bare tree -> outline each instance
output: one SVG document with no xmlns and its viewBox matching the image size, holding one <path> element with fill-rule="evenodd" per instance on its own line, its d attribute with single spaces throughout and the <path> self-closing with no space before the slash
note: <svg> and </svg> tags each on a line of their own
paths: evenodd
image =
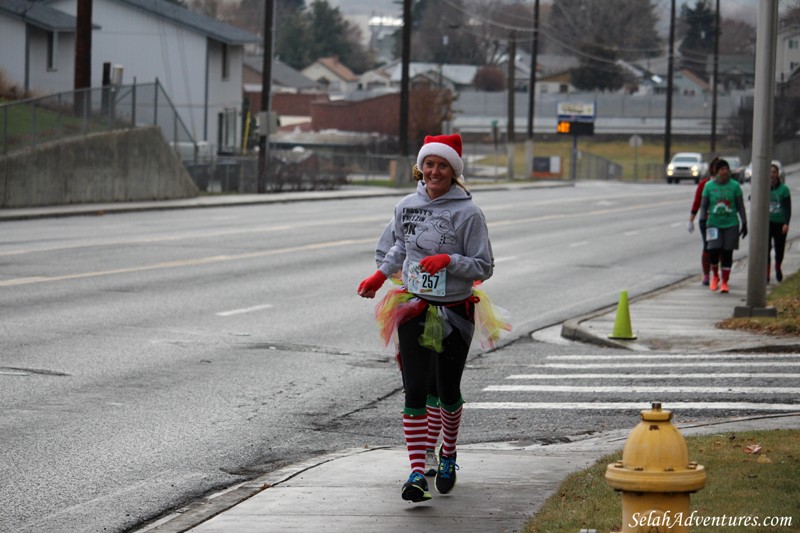
<svg viewBox="0 0 800 533">
<path fill-rule="evenodd" d="M 562 52 L 573 53 L 586 45 L 603 42 L 621 59 L 632 60 L 644 57 L 654 57 L 661 54 L 660 46 L 661 40 L 656 30 L 657 18 L 657 3 L 650 0 L 553 0 L 549 26 L 545 28 L 545 35 L 554 48 L 560 48 Z"/>
</svg>

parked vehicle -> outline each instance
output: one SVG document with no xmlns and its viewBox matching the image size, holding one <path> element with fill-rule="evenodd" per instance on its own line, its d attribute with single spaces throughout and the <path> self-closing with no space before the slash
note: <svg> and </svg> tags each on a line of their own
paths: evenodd
<svg viewBox="0 0 800 533">
<path fill-rule="evenodd" d="M 704 161 L 701 153 L 689 152 L 682 152 L 674 155 L 666 169 L 666 175 L 667 183 L 678 183 L 683 179 L 690 179 L 697 183 L 703 178 L 708 175 L 708 163 Z"/>
<path fill-rule="evenodd" d="M 746 168 L 742 163 L 740 158 L 737 156 L 720 156 L 720 158 L 728 162 L 730 169 L 730 177 L 734 179 L 740 183 L 744 183 L 744 176 Z"/>
<path fill-rule="evenodd" d="M 785 182 L 785 172 L 783 168 L 782 163 L 778 160 L 772 160 L 770 165 L 776 165 L 779 170 L 779 174 L 781 182 Z M 750 182 L 752 177 L 752 162 L 744 169 L 744 182 Z"/>
</svg>

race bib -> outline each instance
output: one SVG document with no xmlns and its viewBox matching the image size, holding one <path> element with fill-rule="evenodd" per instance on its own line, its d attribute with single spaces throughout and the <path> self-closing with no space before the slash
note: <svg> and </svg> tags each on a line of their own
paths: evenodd
<svg viewBox="0 0 800 533">
<path fill-rule="evenodd" d="M 706 240 L 708 241 L 717 240 L 719 237 L 719 229 L 715 227 L 708 227 L 706 231 Z"/>
<path fill-rule="evenodd" d="M 780 213 L 782 208 L 781 207 L 781 203 L 779 202 L 771 202 L 770 205 L 769 212 L 773 214 L 776 213 Z"/>
<path fill-rule="evenodd" d="M 442 269 L 435 274 L 429 274 L 421 269 L 420 263 L 416 262 L 409 265 L 407 282 L 409 292 L 422 295 L 445 296 L 446 292 L 446 270 Z"/>
</svg>

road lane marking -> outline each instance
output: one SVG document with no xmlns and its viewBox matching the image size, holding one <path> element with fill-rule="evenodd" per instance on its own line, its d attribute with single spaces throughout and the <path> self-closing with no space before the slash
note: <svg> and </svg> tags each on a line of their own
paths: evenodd
<svg viewBox="0 0 800 533">
<path fill-rule="evenodd" d="M 263 226 L 212 231 L 202 230 L 180 235 L 170 235 L 147 237 L 134 237 L 122 239 L 99 239 L 92 241 L 80 243 L 56 245 L 47 247 L 0 251 L 0 256 L 18 255 L 39 252 L 57 251 L 91 247 L 162 243 L 203 238 L 225 237 L 226 236 L 276 232 L 330 225 L 330 220 L 301 222 L 291 224 L 276 224 L 268 226 Z M 386 217 L 353 217 L 340 222 L 362 225 L 366 223 L 376 223 L 380 221 L 386 222 Z"/>
<path fill-rule="evenodd" d="M 163 262 L 147 265 L 92 272 L 88 272 L 55 276 L 46 276 L 0 280 L 0 287 L 81 279 L 156 270 L 229 262 L 311 250 L 317 250 L 355 244 L 375 243 L 374 238 L 356 240 L 350 239 L 336 241 L 316 243 L 300 246 L 230 255 L 222 255 Z"/>
<path fill-rule="evenodd" d="M 577 241 L 579 242 L 574 242 L 569 245 L 571 247 L 575 247 L 584 246 L 588 244 L 588 241 Z"/>
<path fill-rule="evenodd" d="M 505 379 L 521 380 L 545 380 L 580 379 L 625 380 L 679 379 L 722 379 L 726 378 L 737 379 L 746 379 L 750 378 L 763 379 L 800 379 L 800 374 L 774 373 L 699 373 L 695 374 L 691 373 L 681 374 L 611 374 L 591 373 L 589 374 L 520 374 L 507 376 Z"/>
<path fill-rule="evenodd" d="M 288 224 L 210 231 L 197 231 L 187 234 L 150 237 L 136 237 L 121 239 L 98 240 L 80 243 L 66 244 L 37 248 L 30 248 L 0 251 L 0 256 L 5 256 L 93 247 L 172 242 L 193 239 L 283 231 L 320 226 L 328 226 L 332 222 L 327 219 L 322 221 L 310 221 Z M 563 213 L 516 219 L 510 219 L 487 222 L 487 227 L 527 224 L 533 222 L 590 217 L 670 205 L 681 204 L 686 200 L 675 200 L 641 204 L 609 209 L 602 209 L 576 214 L 569 214 Z M 341 219 L 337 223 L 357 224 L 385 222 L 387 217 L 366 216 Z M 368 242 L 374 242 L 373 238 Z"/>
<path fill-rule="evenodd" d="M 264 304 L 243 308 L 237 309 L 215 313 L 218 316 L 225 317 L 230 316 L 268 309 L 274 307 L 270 304 Z"/>
<path fill-rule="evenodd" d="M 722 387 L 667 386 L 663 387 L 651 386 L 643 386 L 632 384 L 627 386 L 580 386 L 558 385 L 491 385 L 484 388 L 484 392 L 546 392 L 569 393 L 621 393 L 644 394 L 693 393 L 726 394 L 800 394 L 800 387 L 742 387 L 738 386 Z"/>
<path fill-rule="evenodd" d="M 624 236 L 633 236 L 638 234 L 641 232 L 638 230 L 632 230 L 634 231 L 629 231 L 624 233 Z"/>
<path fill-rule="evenodd" d="M 512 409 L 527 410 L 622 410 L 641 411 L 650 406 L 649 402 L 574 402 L 552 403 L 520 402 L 469 402 L 464 404 L 464 409 L 483 409 L 506 410 Z M 747 402 L 671 402 L 663 404 L 669 411 L 682 410 L 737 410 L 760 411 L 789 411 L 800 412 L 800 404 L 786 404 L 780 403 L 776 404 Z"/>
</svg>

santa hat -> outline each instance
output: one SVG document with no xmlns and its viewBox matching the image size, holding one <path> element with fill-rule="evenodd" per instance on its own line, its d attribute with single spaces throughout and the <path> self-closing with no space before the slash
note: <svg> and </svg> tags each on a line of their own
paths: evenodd
<svg viewBox="0 0 800 533">
<path fill-rule="evenodd" d="M 434 155 L 446 159 L 454 171 L 456 179 L 463 174 L 462 145 L 462 140 L 460 134 L 452 134 L 450 135 L 426 136 L 422 147 L 417 157 L 417 166 L 422 169 L 424 160 L 427 156 Z"/>
</svg>

